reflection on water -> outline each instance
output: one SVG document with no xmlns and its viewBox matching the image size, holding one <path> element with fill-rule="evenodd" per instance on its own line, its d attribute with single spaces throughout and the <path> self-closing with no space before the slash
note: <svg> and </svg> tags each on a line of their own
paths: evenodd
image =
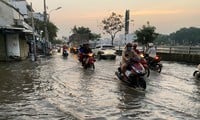
<svg viewBox="0 0 200 120">
<path fill-rule="evenodd" d="M 60 53 L 50 58 L 42 58 L 35 62 L 25 61 L 13 63 L 0 63 L 0 119 L 67 119 L 102 119 L 100 120 L 109 119 L 127 120 L 138 119 L 199 119 L 200 117 L 200 81 L 195 80 L 192 76 L 192 74 L 196 66 L 167 62 L 163 62 L 164 67 L 161 74 L 151 71 L 150 77 L 146 79 L 147 83 L 147 91 L 139 91 L 127 86 L 126 84 L 118 80 L 114 73 L 118 66 L 119 65 L 120 57 L 115 60 L 106 60 L 96 61 L 95 66 L 96 66 L 95 70 L 90 69 L 84 70 L 78 61 L 76 56 L 70 54 L 67 59 L 63 59 Z"/>
</svg>

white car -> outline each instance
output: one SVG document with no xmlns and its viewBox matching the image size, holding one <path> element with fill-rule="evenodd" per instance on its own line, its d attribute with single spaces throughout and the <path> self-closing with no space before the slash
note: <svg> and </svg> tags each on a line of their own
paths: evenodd
<svg viewBox="0 0 200 120">
<path fill-rule="evenodd" d="M 98 59 L 115 59 L 116 57 L 116 53 L 115 46 L 108 44 L 105 44 L 101 45 L 97 45 L 93 50 L 93 52 Z"/>
</svg>

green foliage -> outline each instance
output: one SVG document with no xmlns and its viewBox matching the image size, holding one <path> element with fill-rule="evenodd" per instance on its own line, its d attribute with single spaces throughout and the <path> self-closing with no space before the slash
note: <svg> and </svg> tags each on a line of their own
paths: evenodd
<svg viewBox="0 0 200 120">
<path fill-rule="evenodd" d="M 154 42 L 158 45 L 170 45 L 171 43 L 170 39 L 168 35 L 165 35 L 159 34 L 155 40 Z"/>
<path fill-rule="evenodd" d="M 200 28 L 191 27 L 189 28 L 182 28 L 179 30 L 175 32 L 170 34 L 171 35 L 159 35 L 156 39 L 156 41 L 155 39 L 156 44 L 165 45 L 200 45 Z"/>
<path fill-rule="evenodd" d="M 49 42 L 50 40 L 51 42 L 55 40 L 57 36 L 58 29 L 55 24 L 51 23 L 53 22 L 48 22 L 47 26 L 49 38 Z"/>
<path fill-rule="evenodd" d="M 111 36 L 112 44 L 113 46 L 114 37 L 115 39 L 116 34 L 122 30 L 124 28 L 123 17 L 122 15 L 119 15 L 113 12 L 109 17 L 102 20 L 103 26 L 103 30 Z"/>
<path fill-rule="evenodd" d="M 48 33 L 49 37 L 49 41 L 52 42 L 54 41 L 57 36 L 58 29 L 55 24 L 51 23 L 53 22 L 48 22 L 47 25 Z M 37 19 L 34 19 L 35 29 L 38 33 L 39 35 L 40 31 L 43 31 L 42 36 L 43 38 L 45 35 L 45 31 L 44 33 L 45 29 L 44 31 L 45 26 L 44 28 L 45 22 L 43 21 L 41 21 Z M 31 19 L 27 19 L 26 22 L 31 26 L 32 26 L 31 23 Z"/>
<path fill-rule="evenodd" d="M 73 34 L 86 35 L 88 35 L 88 37 L 90 40 L 94 40 L 99 38 L 102 36 L 100 34 L 92 33 L 91 34 L 91 30 L 87 27 L 83 27 L 83 26 L 77 28 L 75 25 L 74 28 L 72 30 Z"/>
<path fill-rule="evenodd" d="M 170 39 L 175 43 L 173 44 L 180 45 L 195 45 L 200 44 L 200 28 L 191 27 L 189 28 L 182 28 L 179 30 L 173 33 L 171 33 L 169 37 L 170 37 Z"/>
<path fill-rule="evenodd" d="M 158 34 L 155 32 L 156 28 L 157 27 L 151 26 L 150 26 L 148 22 L 146 27 L 146 25 L 143 25 L 142 29 L 136 30 L 135 34 L 137 35 L 137 42 L 142 43 L 140 44 L 146 45 L 148 43 L 152 42 L 157 38 Z"/>
</svg>

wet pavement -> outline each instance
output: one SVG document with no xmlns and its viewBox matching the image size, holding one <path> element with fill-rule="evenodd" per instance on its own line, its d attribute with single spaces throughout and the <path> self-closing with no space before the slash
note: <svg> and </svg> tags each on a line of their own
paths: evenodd
<svg viewBox="0 0 200 120">
<path fill-rule="evenodd" d="M 114 73 L 116 71 L 120 61 L 119 55 L 116 60 L 97 60 L 95 64 L 95 70 L 90 69 L 84 70 L 78 61 L 76 56 L 71 54 L 66 58 L 64 58 L 58 53 L 49 58 L 41 58 L 36 62 L 32 62 L 28 60 L 18 62 L 4 63 L 0 63 L 0 119 L 30 120 L 34 119 L 49 120 L 73 120 L 77 119 L 90 120 L 131 120 L 135 119 L 142 120 L 177 120 L 196 120 L 200 119 L 200 81 L 193 78 L 192 74 L 195 69 L 196 65 L 189 65 L 173 62 L 167 62 L 163 61 L 163 69 L 161 74 L 151 71 L 150 77 L 146 79 L 147 83 L 147 89 L 144 91 L 139 91 L 130 87 L 118 80 Z"/>
</svg>

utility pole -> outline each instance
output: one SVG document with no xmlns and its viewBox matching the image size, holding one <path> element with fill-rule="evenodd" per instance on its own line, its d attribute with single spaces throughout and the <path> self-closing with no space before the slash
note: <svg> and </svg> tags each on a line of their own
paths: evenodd
<svg viewBox="0 0 200 120">
<path fill-rule="evenodd" d="M 44 0 L 44 21 L 45 25 L 44 23 L 45 31 L 45 36 L 44 45 L 45 49 L 44 47 L 44 53 L 46 57 L 47 51 L 47 43 L 49 40 L 48 32 L 47 25 L 47 17 L 46 4 L 46 0 Z"/>
<path fill-rule="evenodd" d="M 36 61 L 37 60 L 36 57 L 37 59 L 36 50 L 36 46 L 35 33 L 35 27 L 34 22 L 33 15 L 32 2 L 31 4 L 31 13 L 32 27 L 32 33 L 33 37 L 32 35 L 33 39 L 33 46 L 31 43 L 31 47 L 33 47 L 33 51 L 32 52 L 34 53 L 31 53 L 31 57 L 32 61 Z"/>
<path fill-rule="evenodd" d="M 126 10 L 125 15 L 125 45 L 126 43 L 126 36 L 129 32 L 129 10 Z"/>
</svg>

